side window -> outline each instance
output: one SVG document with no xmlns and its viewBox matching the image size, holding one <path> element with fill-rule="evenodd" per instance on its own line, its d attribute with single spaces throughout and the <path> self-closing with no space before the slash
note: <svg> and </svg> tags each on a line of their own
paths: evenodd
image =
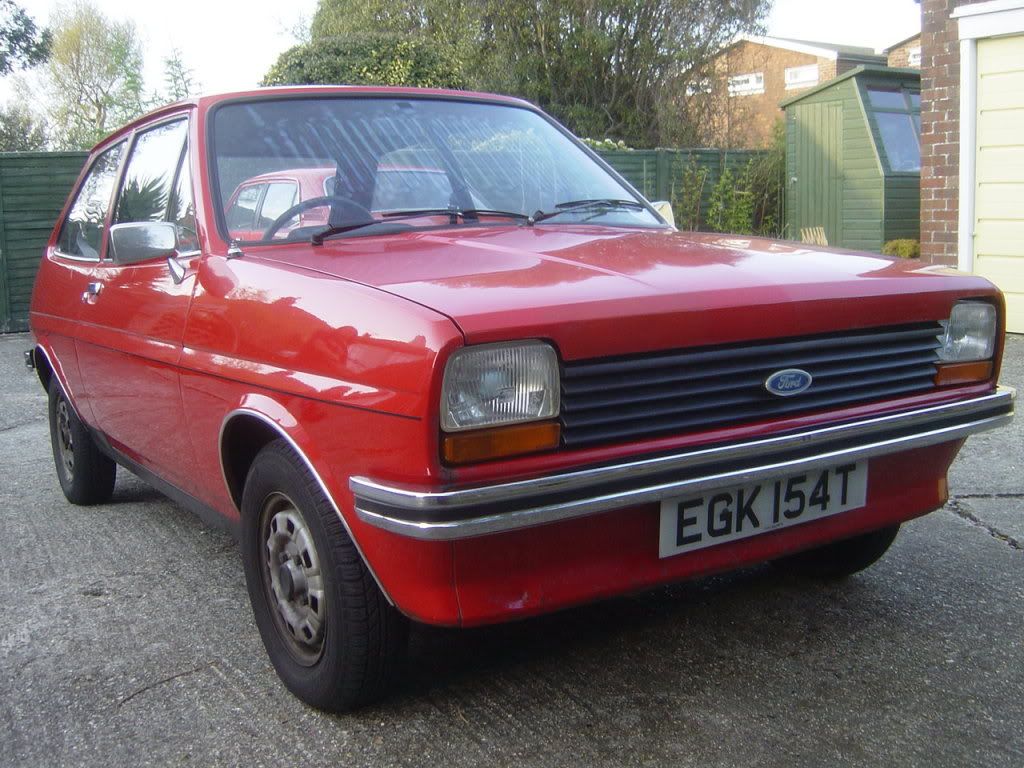
<svg viewBox="0 0 1024 768">
<path fill-rule="evenodd" d="M 268 227 L 282 214 L 297 203 L 298 193 L 297 185 L 289 182 L 277 182 L 269 184 L 261 208 L 259 219 L 258 229 L 264 230 Z"/>
<path fill-rule="evenodd" d="M 58 249 L 63 253 L 71 256 L 98 260 L 105 227 L 105 222 L 125 143 L 121 142 L 98 156 L 88 174 L 62 227 L 58 242 Z"/>
<path fill-rule="evenodd" d="M 175 185 L 172 191 L 168 211 L 168 220 L 176 224 L 177 230 L 178 250 L 180 254 L 199 250 L 199 244 L 196 226 L 195 207 L 190 164 L 190 152 L 187 146 L 182 156 Z"/>
<path fill-rule="evenodd" d="M 251 231 L 254 226 L 255 213 L 262 190 L 265 185 L 253 185 L 244 188 L 240 191 L 226 213 L 227 226 L 231 231 Z"/>
<path fill-rule="evenodd" d="M 146 131 L 138 135 L 131 151 L 115 211 L 114 223 L 157 221 L 165 220 L 175 173 L 180 160 L 187 129 L 187 120 L 178 120 Z"/>
</svg>

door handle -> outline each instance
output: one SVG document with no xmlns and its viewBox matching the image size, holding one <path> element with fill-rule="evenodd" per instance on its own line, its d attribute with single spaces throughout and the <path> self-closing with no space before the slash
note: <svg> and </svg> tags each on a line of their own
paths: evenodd
<svg viewBox="0 0 1024 768">
<path fill-rule="evenodd" d="M 103 284 L 99 282 L 89 282 L 81 298 L 84 303 L 94 303 L 96 299 L 103 290 Z"/>
</svg>

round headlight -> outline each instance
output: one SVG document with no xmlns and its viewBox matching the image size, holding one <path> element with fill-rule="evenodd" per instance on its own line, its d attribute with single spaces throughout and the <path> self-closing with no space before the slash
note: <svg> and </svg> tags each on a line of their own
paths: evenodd
<svg viewBox="0 0 1024 768">
<path fill-rule="evenodd" d="M 550 345 L 539 340 L 472 346 L 460 349 L 451 356 L 445 369 L 441 400 L 441 428 L 450 432 L 548 419 L 558 415 L 560 404 L 559 372 L 557 355 Z"/>
</svg>

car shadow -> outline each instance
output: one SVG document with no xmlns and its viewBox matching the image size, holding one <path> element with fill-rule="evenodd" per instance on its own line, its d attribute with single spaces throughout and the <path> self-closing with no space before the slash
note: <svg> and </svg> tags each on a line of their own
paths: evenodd
<svg viewBox="0 0 1024 768">
<path fill-rule="evenodd" d="M 873 586 L 855 577 L 840 583 L 800 579 L 765 565 L 689 581 L 629 597 L 618 598 L 521 621 L 473 629 L 448 629 L 416 624 L 411 628 L 407 668 L 397 689 L 387 700 L 370 708 L 367 713 L 395 711 L 423 698 L 458 701 L 470 690 L 489 685 L 485 681 L 524 670 L 539 673 L 578 664 L 607 677 L 581 684 L 599 689 L 632 685 L 635 668 L 621 660 L 635 650 L 665 649 L 664 660 L 645 662 L 683 685 L 699 687 L 708 683 L 709 670 L 685 672 L 670 659 L 683 644 L 691 657 L 714 656 L 726 647 L 751 646 L 753 655 L 773 659 L 803 654 L 828 656 L 836 651 L 833 633 L 846 632 L 852 636 L 869 632 L 875 621 L 893 621 L 889 614 L 865 617 L 864 611 L 846 611 L 845 606 L 869 603 L 877 610 Z"/>
</svg>

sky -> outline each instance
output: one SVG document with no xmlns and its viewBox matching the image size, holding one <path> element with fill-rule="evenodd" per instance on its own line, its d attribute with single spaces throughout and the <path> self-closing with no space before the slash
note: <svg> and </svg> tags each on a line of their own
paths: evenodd
<svg viewBox="0 0 1024 768">
<path fill-rule="evenodd" d="M 108 17 L 134 19 L 141 37 L 146 59 L 145 79 L 148 92 L 163 86 L 163 60 L 177 47 L 204 92 L 213 93 L 254 87 L 282 52 L 296 43 L 295 28 L 308 27 L 318 0 L 93 0 Z M 768 35 L 879 48 L 887 46 L 920 31 L 920 5 L 910 0 L 776 0 L 767 23 Z M 17 0 L 38 23 L 45 25 L 59 0 Z M 0 99 L 7 100 L 11 90 L 10 78 L 0 78 Z"/>
</svg>

